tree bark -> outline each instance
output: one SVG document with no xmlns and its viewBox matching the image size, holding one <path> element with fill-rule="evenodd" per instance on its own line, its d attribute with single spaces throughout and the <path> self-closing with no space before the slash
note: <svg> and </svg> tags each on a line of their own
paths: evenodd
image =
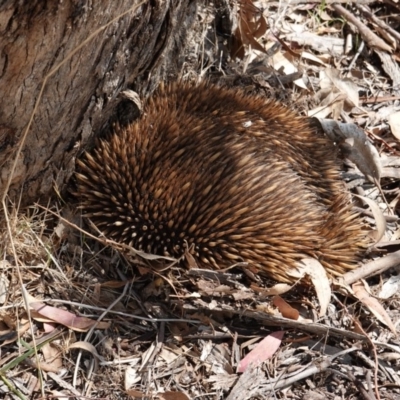
<svg viewBox="0 0 400 400">
<path fill-rule="evenodd" d="M 196 15 L 196 0 L 147 0 L 143 1 L 73 0 L 25 0 L 21 1 L 7 1 L 0 5 L 0 92 L 2 96 L 2 105 L 0 109 L 0 193 L 25 204 L 48 199 L 54 188 L 62 189 L 73 172 L 76 156 L 99 131 L 105 127 L 118 102 L 118 93 L 127 88 L 132 88 L 144 94 L 151 90 L 162 80 L 176 76 L 181 66 L 186 37 Z"/>
</svg>

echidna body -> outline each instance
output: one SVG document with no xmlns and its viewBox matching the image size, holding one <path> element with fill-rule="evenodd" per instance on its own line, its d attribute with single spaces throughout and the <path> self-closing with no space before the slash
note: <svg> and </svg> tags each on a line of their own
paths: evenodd
<svg viewBox="0 0 400 400">
<path fill-rule="evenodd" d="M 302 258 L 313 257 L 319 260 L 331 275 L 339 275 L 356 266 L 360 250 L 365 246 L 365 234 L 361 220 L 352 210 L 350 196 L 339 177 L 339 163 L 334 145 L 307 120 L 275 102 L 259 97 L 244 94 L 241 90 L 223 88 L 207 84 L 194 85 L 175 83 L 161 88 L 146 104 L 142 118 L 126 128 L 119 128 L 108 138 L 99 142 L 96 149 L 78 162 L 77 189 L 84 212 L 106 236 L 149 253 L 180 258 L 187 249 L 201 267 L 224 268 L 243 261 L 275 280 L 286 282 L 293 281 L 290 272 Z"/>
</svg>

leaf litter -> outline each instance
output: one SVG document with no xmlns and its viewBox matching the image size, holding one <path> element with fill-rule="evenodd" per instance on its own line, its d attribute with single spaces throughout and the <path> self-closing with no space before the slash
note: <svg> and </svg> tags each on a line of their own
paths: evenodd
<svg viewBox="0 0 400 400">
<path fill-rule="evenodd" d="M 41 391 L 55 397 L 84 396 L 92 398 L 229 399 L 306 398 L 400 399 L 400 347 L 398 343 L 399 304 L 397 271 L 400 264 L 398 215 L 400 194 L 399 121 L 399 21 L 400 7 L 394 2 L 348 2 L 344 4 L 311 1 L 275 2 L 243 0 L 233 4 L 222 1 L 200 5 L 190 47 L 196 56 L 184 65 L 183 76 L 205 76 L 218 82 L 243 86 L 247 90 L 275 98 L 306 115 L 318 117 L 322 127 L 347 158 L 343 178 L 359 195 L 354 200 L 379 241 L 360 268 L 333 282 L 314 265 L 307 262 L 299 270 L 298 279 L 310 279 L 313 285 L 306 292 L 301 285 L 288 286 L 264 282 L 243 265 L 226 271 L 183 270 L 172 261 L 168 269 L 159 258 L 133 252 L 128 256 L 115 244 L 103 240 L 97 241 L 65 222 L 64 216 L 76 226 L 81 224 L 66 207 L 53 204 L 46 210 L 37 207 L 22 215 L 14 208 L 10 216 L 11 238 L 7 229 L 2 229 L 2 260 L 0 281 L 1 393 L 4 398 L 40 398 Z M 16 275 L 14 254 L 20 261 L 24 288 L 20 286 Z M 148 263 L 154 261 L 165 266 L 152 273 Z M 231 22 L 219 30 L 223 17 Z M 24 289 L 32 298 L 27 305 Z M 211 32 L 217 41 L 207 40 Z"/>
</svg>

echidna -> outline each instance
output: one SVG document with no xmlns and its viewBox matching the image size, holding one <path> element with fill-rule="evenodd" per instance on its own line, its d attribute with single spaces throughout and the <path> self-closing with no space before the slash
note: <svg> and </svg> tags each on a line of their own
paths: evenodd
<svg viewBox="0 0 400 400">
<path fill-rule="evenodd" d="M 125 128 L 116 127 L 114 133 L 105 140 L 101 140 L 93 151 L 78 161 L 77 190 L 83 211 L 107 237 L 152 254 L 180 257 L 188 250 L 201 267 L 224 268 L 239 262 L 245 262 L 277 281 L 287 282 L 294 281 L 288 273 L 301 258 L 310 257 L 318 259 L 330 274 L 337 276 L 356 266 L 359 254 L 365 245 L 365 234 L 362 221 L 352 209 L 350 196 L 340 178 L 338 157 L 334 145 L 306 118 L 298 116 L 292 111 L 274 101 L 247 94 L 238 89 L 229 89 L 204 83 L 196 86 L 180 83 L 174 83 L 162 87 L 146 104 L 142 118 Z"/>
</svg>

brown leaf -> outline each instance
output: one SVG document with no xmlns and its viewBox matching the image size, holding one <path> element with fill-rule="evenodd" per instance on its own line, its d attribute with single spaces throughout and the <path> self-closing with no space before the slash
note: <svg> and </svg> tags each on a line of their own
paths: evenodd
<svg viewBox="0 0 400 400">
<path fill-rule="evenodd" d="M 190 400 L 190 398 L 185 394 L 181 392 L 167 391 L 169 392 L 159 393 L 158 392 L 158 397 L 163 400 Z"/>
<path fill-rule="evenodd" d="M 73 330 L 81 332 L 85 332 L 95 325 L 99 329 L 105 329 L 109 327 L 109 323 L 100 321 L 99 324 L 97 321 L 84 317 L 80 317 L 76 315 L 65 310 L 49 306 L 36 300 L 31 297 L 29 304 L 30 308 L 38 314 L 31 313 L 34 319 L 41 320 L 40 317 L 45 317 L 45 322 L 48 322 L 48 320 L 61 324 Z"/>
<path fill-rule="evenodd" d="M 253 367 L 257 366 L 266 360 L 272 357 L 279 348 L 285 331 L 278 331 L 271 334 L 266 337 L 253 348 L 239 363 L 237 369 L 237 373 L 245 372 L 247 368 L 253 366 Z"/>
<path fill-rule="evenodd" d="M 276 306 L 283 317 L 294 320 L 298 320 L 299 316 L 299 311 L 295 309 L 286 302 L 283 298 L 279 296 L 275 296 L 273 299 L 273 305 Z"/>
<path fill-rule="evenodd" d="M 355 296 L 372 312 L 379 321 L 385 325 L 396 335 L 396 328 L 393 323 L 391 319 L 385 310 L 376 298 L 371 296 L 366 289 L 367 283 L 359 281 L 352 285 L 352 287 Z"/>
<path fill-rule="evenodd" d="M 130 389 L 126 391 L 127 394 L 132 397 L 136 399 L 140 399 L 149 395 L 147 394 L 137 390 Z"/>
<path fill-rule="evenodd" d="M 262 36 L 267 31 L 267 23 L 263 15 L 261 10 L 256 7 L 251 0 L 241 0 L 238 12 L 238 26 L 235 31 L 233 37 L 233 43 L 231 51 L 231 56 L 234 57 L 244 58 L 245 52 L 245 48 L 250 46 L 253 49 L 266 53 L 264 47 L 255 39 Z"/>
</svg>

